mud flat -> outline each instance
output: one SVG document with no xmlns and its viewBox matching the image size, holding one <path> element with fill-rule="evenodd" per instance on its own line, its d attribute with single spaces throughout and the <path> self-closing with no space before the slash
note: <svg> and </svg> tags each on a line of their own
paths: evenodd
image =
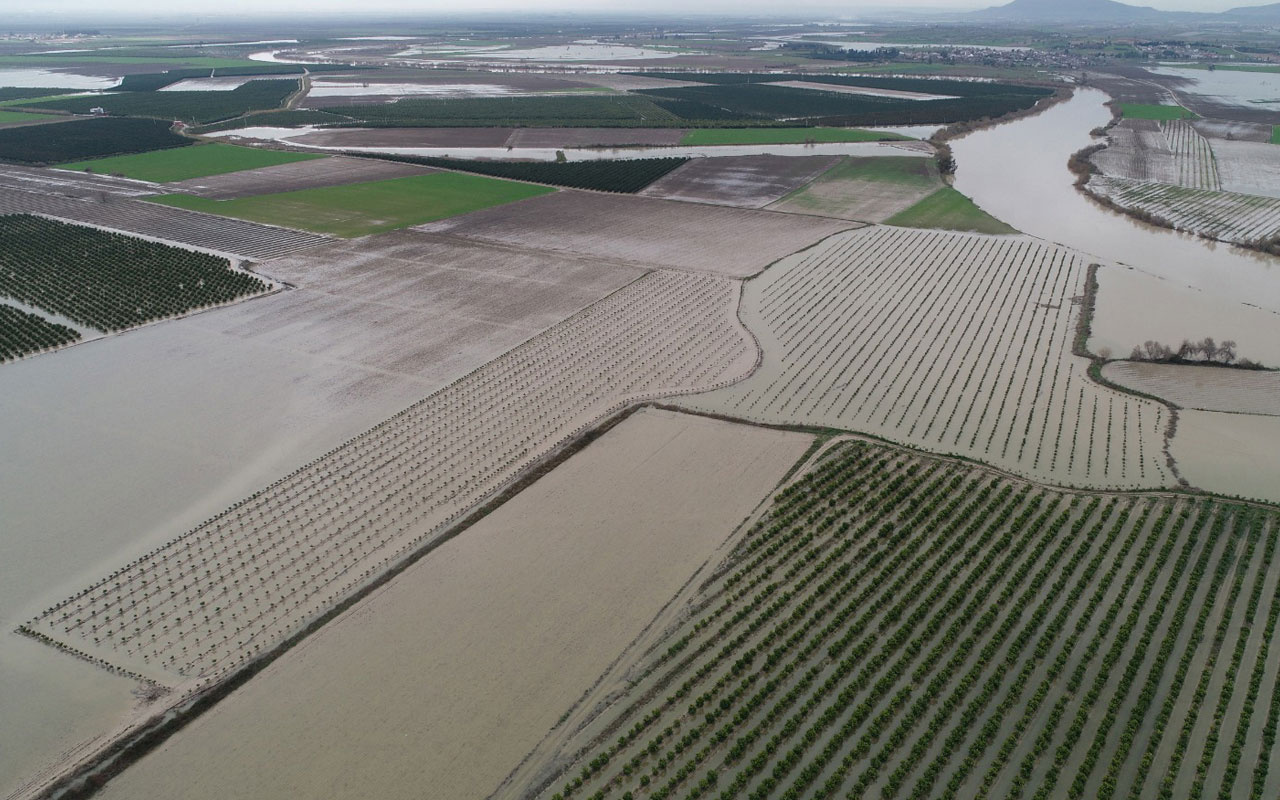
<svg viewBox="0 0 1280 800">
<path fill-rule="evenodd" d="M 167 185 L 166 190 L 187 192 L 218 200 L 278 193 L 318 187 L 345 185 L 403 177 L 436 171 L 423 166 L 371 159 L 361 159 L 345 157 L 329 157 L 187 180 Z"/>
<path fill-rule="evenodd" d="M 937 453 L 955 454 L 996 465 L 1013 473 L 1063 485 L 1132 489 L 1168 486 L 1173 482 L 1162 446 L 1169 415 L 1164 406 L 1100 387 L 1087 375 L 1088 362 L 1071 354 L 1087 263 L 1082 255 L 1026 237 L 993 237 L 876 227 L 832 237 L 817 247 L 784 260 L 747 284 L 743 317 L 766 353 L 761 368 L 743 383 L 682 401 L 687 407 L 760 422 L 823 426 L 868 433 Z"/>
<path fill-rule="evenodd" d="M 712 555 L 801 455 L 810 438 L 647 409 L 629 418 L 462 535 L 442 545 L 378 592 L 343 614 L 107 786 L 102 798 L 211 798 L 304 795 L 336 798 L 420 796 L 425 786 L 433 797 L 484 798 L 596 680 Z"/>
<path fill-rule="evenodd" d="M 1116 362 L 1106 366 L 1102 373 L 1108 380 L 1139 392 L 1163 398 L 1185 409 L 1269 416 L 1280 416 L 1280 372 L 1239 370 L 1214 367 L 1127 362 Z"/>
<path fill-rule="evenodd" d="M 1129 268 L 1104 266 L 1098 273 L 1099 289 L 1088 347 L 1091 353 L 1108 358 L 1126 358 L 1135 347 L 1154 341 L 1176 349 L 1184 339 L 1198 341 L 1210 336 L 1218 341 L 1237 341 L 1239 355 L 1272 367 L 1280 366 L 1280 314 L 1256 306 L 1233 303 L 1206 292 Z M 1158 314 L 1145 313 L 1152 308 L 1161 310 Z"/>
<path fill-rule="evenodd" d="M 73 748 L 90 745 L 136 704 L 129 691 L 137 684 L 13 633 L 15 628 L 53 604 L 371 427 L 641 276 L 643 271 L 586 260 L 434 239 L 418 234 L 396 232 L 373 241 L 337 244 L 271 263 L 270 275 L 295 289 L 7 365 L 0 383 L 0 433 L 8 456 L 0 465 L 0 540 L 7 555 L 0 563 L 0 720 L 0 797 Z"/>
<path fill-rule="evenodd" d="M 840 159 L 826 156 L 800 157 L 772 156 L 736 157 L 695 159 L 651 185 L 640 194 L 645 196 L 746 208 L 763 208 L 807 184 L 835 164 Z"/>
<path fill-rule="evenodd" d="M 1182 411 L 1179 417 L 1178 429 L 1171 448 L 1180 470 L 1192 484 L 1213 492 L 1280 503 L 1280 461 L 1276 455 L 1280 450 L 1280 417 L 1272 417 L 1200 411 Z"/>
<path fill-rule="evenodd" d="M 418 230 L 448 234 L 471 240 L 509 244 L 556 252 L 567 252 L 634 263 L 700 271 L 737 278 L 753 275 L 780 258 L 812 245 L 833 234 L 856 226 L 852 223 L 813 217 L 802 218 L 771 212 L 681 203 L 657 199 L 568 191 L 561 192 L 422 226 Z"/>
<path fill-rule="evenodd" d="M 1280 198 L 1280 147 L 1268 142 L 1211 140 L 1218 171 L 1221 177 L 1222 189 L 1232 192 Z"/>
</svg>

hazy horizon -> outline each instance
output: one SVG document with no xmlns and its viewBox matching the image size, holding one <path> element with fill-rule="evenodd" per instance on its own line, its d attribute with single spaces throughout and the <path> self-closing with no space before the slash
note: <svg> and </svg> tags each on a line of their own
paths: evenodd
<svg viewBox="0 0 1280 800">
<path fill-rule="evenodd" d="M 815 0 L 784 6 L 770 0 L 703 0 L 692 10 L 687 3 L 664 0 L 639 4 L 617 0 L 479 0 L 460 11 L 457 3 L 434 0 L 375 0 L 354 11 L 346 0 L 275 0 L 265 3 L 258 0 L 183 0 L 177 3 L 150 0 L 129 4 L 128 9 L 104 9 L 100 0 L 47 0 L 36 9 L 0 14 L 0 20 L 8 18 L 28 20 L 76 14 L 121 18 L 170 17 L 192 14 L 215 16 L 252 14 L 267 17 L 299 12 L 345 15 L 410 14 L 423 17 L 437 15 L 453 17 L 497 12 L 556 13 L 590 13 L 633 16 L 668 14 L 687 17 L 730 13 L 747 17 L 794 17 L 807 14 L 825 14 L 844 19 L 870 14 L 884 15 L 895 10 L 957 12 L 1003 5 L 1009 0 L 907 0 L 852 3 L 835 0 Z M 1126 4 L 1146 6 L 1169 11 L 1219 12 L 1241 7 L 1271 4 L 1254 0 L 1145 0 Z"/>
</svg>

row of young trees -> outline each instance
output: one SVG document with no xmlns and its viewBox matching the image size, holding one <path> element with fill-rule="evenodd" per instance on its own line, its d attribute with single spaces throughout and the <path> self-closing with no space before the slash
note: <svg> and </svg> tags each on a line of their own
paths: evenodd
<svg viewBox="0 0 1280 800">
<path fill-rule="evenodd" d="M 1280 703 L 1260 703 L 1277 670 L 1266 656 L 1280 615 L 1280 587 L 1264 592 L 1280 535 L 1276 514 L 1210 501 L 1092 497 L 1041 490 L 925 460 L 898 459 L 876 446 L 856 444 L 832 452 L 814 472 L 779 494 L 769 515 L 749 532 L 731 570 L 696 605 L 701 609 L 641 673 L 644 677 L 615 719 L 621 735 L 586 749 L 565 780 L 545 790 L 550 800 L 628 798 L 633 800 L 889 798 L 1007 798 L 1172 797 L 1183 788 L 1222 799 L 1261 797 L 1280 720 Z M 1197 690 L 1190 705 L 1180 687 L 1187 682 Z"/>
<path fill-rule="evenodd" d="M 1184 340 L 1176 349 L 1153 340 L 1148 340 L 1142 345 L 1134 347 L 1129 360 L 1141 362 L 1178 364 L 1199 363 L 1223 366 L 1233 366 L 1246 369 L 1263 369 L 1262 365 L 1247 358 L 1239 358 L 1237 350 L 1237 343 L 1233 340 L 1228 340 L 1218 343 L 1211 336 L 1199 341 Z"/>
<path fill-rule="evenodd" d="M 0 363 L 75 342 L 81 338 L 79 332 L 69 327 L 52 322 L 37 314 L 31 313 L 0 302 Z"/>
</svg>

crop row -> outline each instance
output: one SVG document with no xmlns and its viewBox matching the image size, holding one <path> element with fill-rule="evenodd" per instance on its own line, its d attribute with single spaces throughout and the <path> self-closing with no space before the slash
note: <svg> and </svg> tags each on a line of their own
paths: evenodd
<svg viewBox="0 0 1280 800">
<path fill-rule="evenodd" d="M 1280 199 L 1228 192 L 1193 189 L 1153 182 L 1107 177 L 1094 177 L 1088 185 L 1091 191 L 1125 208 L 1141 212 L 1180 230 L 1239 244 L 1270 243 L 1280 235 Z"/>
<path fill-rule="evenodd" d="M 267 291 L 269 285 L 252 275 L 231 269 L 228 259 L 83 226 L 78 226 L 30 215 L 0 215 L 0 293 L 103 331 L 116 331 Z"/>
<path fill-rule="evenodd" d="M 732 314 L 735 287 L 727 281 L 694 274 L 654 272 L 462 378 L 387 421 L 268 486 L 182 536 L 132 562 L 41 614 L 27 630 L 160 680 L 216 678 L 265 651 L 441 533 L 548 453 L 586 430 L 596 419 L 630 402 L 720 384 L 739 376 L 749 365 L 748 339 Z"/>
<path fill-rule="evenodd" d="M 566 771 L 537 795 L 551 799 L 741 799 L 987 797 L 1264 797 L 1280 711 L 1280 665 L 1267 657 L 1280 615 L 1280 582 L 1271 573 L 1280 532 L 1278 514 L 1206 500 L 1088 498 L 984 478 L 981 470 L 914 457 L 904 462 L 887 448 L 858 443 L 840 448 L 775 498 L 775 506 L 747 536 L 734 562 L 694 605 L 689 619 L 654 656 L 595 742 L 571 742 Z M 882 469 L 890 476 L 869 492 L 861 490 Z"/>
<path fill-rule="evenodd" d="M 714 395 L 688 400 L 694 407 L 770 423 L 812 424 L 870 433 L 942 453 L 961 453 L 1025 475 L 1076 485 L 1127 489 L 1167 485 L 1171 479 L 1160 457 L 1165 413 L 1160 405 L 1109 390 L 1090 380 L 1087 362 L 1070 353 L 1078 311 L 1071 299 L 1079 293 L 1085 273 L 1083 261 L 1076 253 L 1024 238 L 987 237 L 881 228 L 839 235 L 806 252 L 783 261 L 747 285 L 743 316 L 766 350 L 762 368 L 750 379 Z"/>
<path fill-rule="evenodd" d="M 66 326 L 51 322 L 37 314 L 28 312 L 0 302 L 0 363 L 75 342 L 81 338 L 79 332 Z"/>
</svg>

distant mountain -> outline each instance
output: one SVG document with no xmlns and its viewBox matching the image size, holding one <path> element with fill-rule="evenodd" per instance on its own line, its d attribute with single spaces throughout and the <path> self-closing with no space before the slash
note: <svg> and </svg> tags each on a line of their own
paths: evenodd
<svg viewBox="0 0 1280 800">
<path fill-rule="evenodd" d="M 1267 5 L 1235 8 L 1224 13 L 1223 17 L 1251 21 L 1275 21 L 1280 22 L 1280 2 Z"/>
<path fill-rule="evenodd" d="M 1159 19 L 1164 13 L 1152 8 L 1129 5 L 1111 0 L 1074 0 L 1067 2 L 1060 0 L 1015 0 L 1009 4 L 976 12 L 977 16 L 996 21 L 1043 22 L 1115 22 L 1138 21 Z"/>
</svg>

